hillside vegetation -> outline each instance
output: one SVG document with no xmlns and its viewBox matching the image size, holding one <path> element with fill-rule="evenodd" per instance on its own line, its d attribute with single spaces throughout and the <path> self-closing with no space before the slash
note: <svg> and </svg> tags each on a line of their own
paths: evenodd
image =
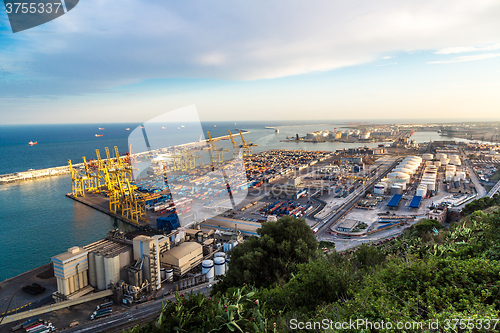
<svg viewBox="0 0 500 333">
<path fill-rule="evenodd" d="M 325 332 L 491 332 L 500 330 L 499 318 L 500 300 L 500 214 L 497 197 L 475 202 L 465 210 L 481 207 L 447 229 L 434 220 L 421 220 L 410 228 L 400 237 L 378 247 L 364 246 L 350 253 L 321 255 L 316 240 L 304 220 L 285 217 L 274 223 L 264 223 L 259 231 L 261 237 L 248 240 L 231 251 L 231 270 L 214 288 L 212 298 L 202 294 L 176 295 L 175 302 L 167 302 L 157 320 L 141 327 L 132 328 L 129 332 L 275 332 L 298 331 Z"/>
</svg>

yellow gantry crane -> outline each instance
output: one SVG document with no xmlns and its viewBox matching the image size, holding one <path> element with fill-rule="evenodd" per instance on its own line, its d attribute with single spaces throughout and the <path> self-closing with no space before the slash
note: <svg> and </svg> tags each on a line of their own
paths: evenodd
<svg viewBox="0 0 500 333">
<path fill-rule="evenodd" d="M 244 156 L 241 154 L 243 153 L 242 150 L 243 145 L 241 145 L 235 142 L 233 138 L 232 133 L 228 129 L 230 139 L 232 143 L 233 149 L 233 158 L 239 158 L 240 156 Z"/>
<path fill-rule="evenodd" d="M 71 175 L 72 181 L 72 195 L 76 197 L 80 195 L 84 197 L 85 195 L 85 186 L 87 181 L 87 177 L 83 175 L 74 168 L 73 167 L 71 160 L 68 160 L 69 167 Z"/>
<path fill-rule="evenodd" d="M 212 165 L 214 165 L 217 163 L 222 163 L 223 161 L 223 152 L 226 151 L 226 152 L 230 151 L 221 147 L 217 147 L 214 143 L 212 139 L 211 135 L 208 131 L 207 133 L 209 138 L 210 151 L 211 155 Z"/>
<path fill-rule="evenodd" d="M 241 131 L 240 129 L 239 131 L 241 138 L 243 144 L 241 149 L 242 151 L 242 155 L 245 156 L 252 156 L 253 154 L 253 147 L 257 147 L 259 145 L 250 142 L 249 144 L 246 140 L 245 140 Z"/>
<path fill-rule="evenodd" d="M 85 190 L 93 192 L 95 192 L 99 191 L 99 177 L 97 173 L 92 170 L 91 169 L 88 164 L 85 156 L 82 156 L 85 168 L 85 172 L 87 179 L 85 183 Z"/>
<path fill-rule="evenodd" d="M 363 185 L 365 185 L 367 180 L 369 180 L 369 177 L 364 177 L 351 175 L 348 175 L 344 177 L 351 180 L 351 181 L 356 180 L 361 180 L 363 181 Z"/>
</svg>

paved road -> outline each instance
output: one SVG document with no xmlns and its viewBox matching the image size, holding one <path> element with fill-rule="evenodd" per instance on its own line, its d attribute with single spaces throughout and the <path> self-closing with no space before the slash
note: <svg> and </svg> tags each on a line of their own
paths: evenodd
<svg viewBox="0 0 500 333">
<path fill-rule="evenodd" d="M 500 190 L 500 181 L 496 183 L 494 187 L 489 191 L 491 192 L 488 192 L 487 196 L 491 198 L 492 197 Z"/>
<path fill-rule="evenodd" d="M 470 162 L 465 154 L 462 149 L 460 150 L 462 159 L 464 161 L 468 171 L 470 178 L 474 184 L 477 194 L 478 194 L 477 199 L 484 197 L 487 193 L 483 186 L 481 184 L 476 174 L 471 166 Z"/>
<path fill-rule="evenodd" d="M 140 321 L 149 317 L 154 317 L 159 314 L 159 312 L 162 307 L 164 302 L 169 299 L 174 299 L 176 295 L 171 295 L 151 302 L 145 303 L 135 306 L 135 305 L 128 311 L 86 323 L 69 329 L 63 330 L 66 333 L 78 333 L 76 332 L 87 333 L 100 332 L 106 330 L 116 330 L 121 332 L 121 330 L 135 326 L 136 322 Z M 181 293 L 197 292 L 201 291 L 207 295 L 210 291 L 211 285 L 207 283 L 189 289 L 178 292 Z"/>
<path fill-rule="evenodd" d="M 353 207 L 360 199 L 364 197 L 365 190 L 369 188 L 375 184 L 387 174 L 400 160 L 399 158 L 393 158 L 395 159 L 389 160 L 379 167 L 384 171 L 375 178 L 371 180 L 364 186 L 362 186 L 355 191 L 351 198 L 346 201 L 334 214 L 319 224 L 317 233 L 317 238 L 320 240 L 329 240 L 329 237 L 324 238 L 327 234 L 326 233 L 330 228 L 333 225 Z"/>
</svg>

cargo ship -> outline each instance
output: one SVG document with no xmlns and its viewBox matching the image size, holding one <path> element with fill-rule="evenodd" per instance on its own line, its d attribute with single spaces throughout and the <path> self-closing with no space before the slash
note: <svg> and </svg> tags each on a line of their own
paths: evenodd
<svg viewBox="0 0 500 333">
<path fill-rule="evenodd" d="M 35 142 L 31 141 L 28 143 L 30 146 L 37 145 L 38 143 L 36 140 Z"/>
<path fill-rule="evenodd" d="M 100 134 L 102 135 L 96 134 L 95 133 L 95 137 L 102 137 L 104 135 Z"/>
<path fill-rule="evenodd" d="M 99 130 L 104 130 L 106 128 L 100 128 L 99 126 Z"/>
</svg>

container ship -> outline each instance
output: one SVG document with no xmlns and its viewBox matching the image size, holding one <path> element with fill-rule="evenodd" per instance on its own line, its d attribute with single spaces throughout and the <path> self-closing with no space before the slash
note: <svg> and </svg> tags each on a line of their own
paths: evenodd
<svg viewBox="0 0 500 333">
<path fill-rule="evenodd" d="M 35 142 L 31 141 L 28 143 L 30 146 L 37 145 L 38 143 L 36 140 Z"/>
</svg>

